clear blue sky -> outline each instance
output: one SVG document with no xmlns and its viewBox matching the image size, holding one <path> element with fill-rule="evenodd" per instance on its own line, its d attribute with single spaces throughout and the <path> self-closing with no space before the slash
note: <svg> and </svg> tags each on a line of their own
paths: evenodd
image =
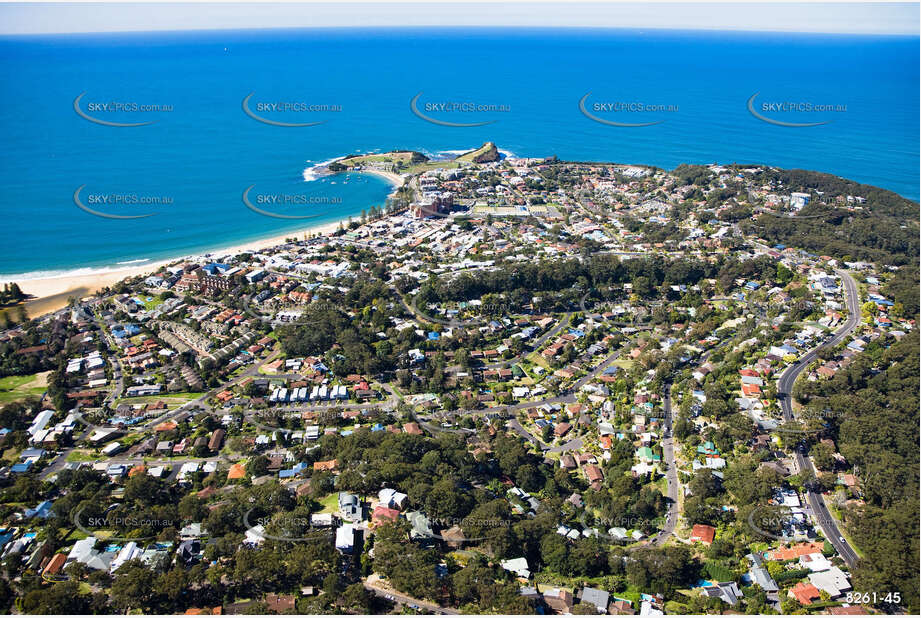
<svg viewBox="0 0 921 618">
<path fill-rule="evenodd" d="M 598 3 L 567 4 L 550 2 L 466 3 L 376 3 L 340 1 L 336 3 L 126 3 L 116 4 L 94 3 L 0 4 L 0 34 L 251 28 L 366 26 L 520 26 L 597 27 L 780 31 L 875 34 L 919 34 L 919 3 Z"/>
</svg>

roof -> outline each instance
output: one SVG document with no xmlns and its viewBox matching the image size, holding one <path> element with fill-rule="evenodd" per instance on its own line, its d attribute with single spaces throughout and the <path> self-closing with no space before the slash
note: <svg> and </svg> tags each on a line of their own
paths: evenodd
<svg viewBox="0 0 921 618">
<path fill-rule="evenodd" d="M 716 530 L 714 527 L 707 525 L 699 524 L 695 524 L 692 529 L 691 541 L 695 540 L 709 545 L 713 542 Z"/>
<path fill-rule="evenodd" d="M 397 521 L 399 518 L 399 511 L 383 506 L 377 506 L 372 513 L 372 521 L 377 524 L 385 523 L 388 521 Z"/>
<path fill-rule="evenodd" d="M 781 548 L 768 553 L 767 559 L 772 560 L 782 561 L 795 559 L 800 556 L 815 553 L 821 553 L 824 548 L 823 543 L 813 542 L 815 543 L 803 543 L 787 548 Z"/>
<path fill-rule="evenodd" d="M 245 465 L 242 463 L 237 463 L 232 465 L 228 471 L 228 475 L 227 476 L 228 480 L 233 479 L 240 479 L 246 477 Z"/>
<path fill-rule="evenodd" d="M 586 587 L 582 589 L 581 600 L 584 603 L 590 603 L 595 606 L 600 610 L 607 611 L 609 597 L 609 593 L 607 591 Z"/>
<path fill-rule="evenodd" d="M 44 574 L 51 575 L 58 573 L 65 563 L 67 559 L 67 554 L 59 553 L 52 558 L 46 566 L 43 572 Z"/>
<path fill-rule="evenodd" d="M 336 459 L 325 461 L 318 461 L 313 463 L 313 470 L 327 470 L 331 471 L 336 469 L 337 461 Z"/>
<path fill-rule="evenodd" d="M 797 585 L 790 589 L 790 594 L 802 605 L 810 605 L 814 599 L 820 598 L 820 594 L 817 588 L 810 583 L 799 582 Z"/>
</svg>

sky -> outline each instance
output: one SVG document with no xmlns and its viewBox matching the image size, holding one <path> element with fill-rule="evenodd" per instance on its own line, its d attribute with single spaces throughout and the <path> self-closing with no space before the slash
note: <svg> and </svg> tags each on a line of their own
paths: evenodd
<svg viewBox="0 0 921 618">
<path fill-rule="evenodd" d="M 658 28 L 668 29 L 812 32 L 858 34 L 919 34 L 919 3 L 850 3 L 828 2 L 806 3 L 784 2 L 775 3 L 619 2 L 609 3 L 593 2 L 571 3 L 545 2 L 412 2 L 394 3 L 341 1 L 334 3 L 215 3 L 203 2 L 181 3 L 0 3 L 0 34 L 26 34 L 174 30 L 316 27 L 466 26 Z"/>
</svg>

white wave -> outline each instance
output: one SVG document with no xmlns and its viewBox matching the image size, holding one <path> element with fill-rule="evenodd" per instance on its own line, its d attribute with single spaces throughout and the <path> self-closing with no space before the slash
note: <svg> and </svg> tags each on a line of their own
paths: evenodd
<svg viewBox="0 0 921 618">
<path fill-rule="evenodd" d="M 332 163 L 343 158 L 344 157 L 336 157 L 304 169 L 302 174 L 305 182 L 310 182 L 315 181 L 321 178 L 326 167 Z"/>
<path fill-rule="evenodd" d="M 126 261 L 116 262 L 116 264 L 121 265 L 137 264 L 150 261 L 150 258 L 140 258 L 142 259 L 130 260 Z"/>
<path fill-rule="evenodd" d="M 49 279 L 67 277 L 77 277 L 102 274 L 123 272 L 131 268 L 124 266 L 86 267 L 67 270 L 59 270 L 37 271 L 13 274 L 0 274 L 0 283 L 17 281 L 20 282 L 32 280 Z"/>
</svg>

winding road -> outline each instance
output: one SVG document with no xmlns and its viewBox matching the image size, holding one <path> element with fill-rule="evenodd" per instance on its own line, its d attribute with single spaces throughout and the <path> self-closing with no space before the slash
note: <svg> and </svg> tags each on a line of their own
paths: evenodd
<svg viewBox="0 0 921 618">
<path fill-rule="evenodd" d="M 843 282 L 847 298 L 848 317 L 844 324 L 838 329 L 828 341 L 817 346 L 806 353 L 784 371 L 778 379 L 778 390 L 784 421 L 789 422 L 794 420 L 792 405 L 792 388 L 797 378 L 817 357 L 820 350 L 826 346 L 836 346 L 852 333 L 859 323 L 861 317 L 856 282 L 846 271 L 837 271 Z M 829 512 L 822 493 L 807 489 L 806 498 L 824 535 L 839 553 L 847 564 L 852 567 L 858 560 L 858 556 L 841 534 L 836 522 Z M 813 467 L 811 462 L 798 447 L 793 454 L 797 471 L 807 471 L 813 475 Z"/>
</svg>

